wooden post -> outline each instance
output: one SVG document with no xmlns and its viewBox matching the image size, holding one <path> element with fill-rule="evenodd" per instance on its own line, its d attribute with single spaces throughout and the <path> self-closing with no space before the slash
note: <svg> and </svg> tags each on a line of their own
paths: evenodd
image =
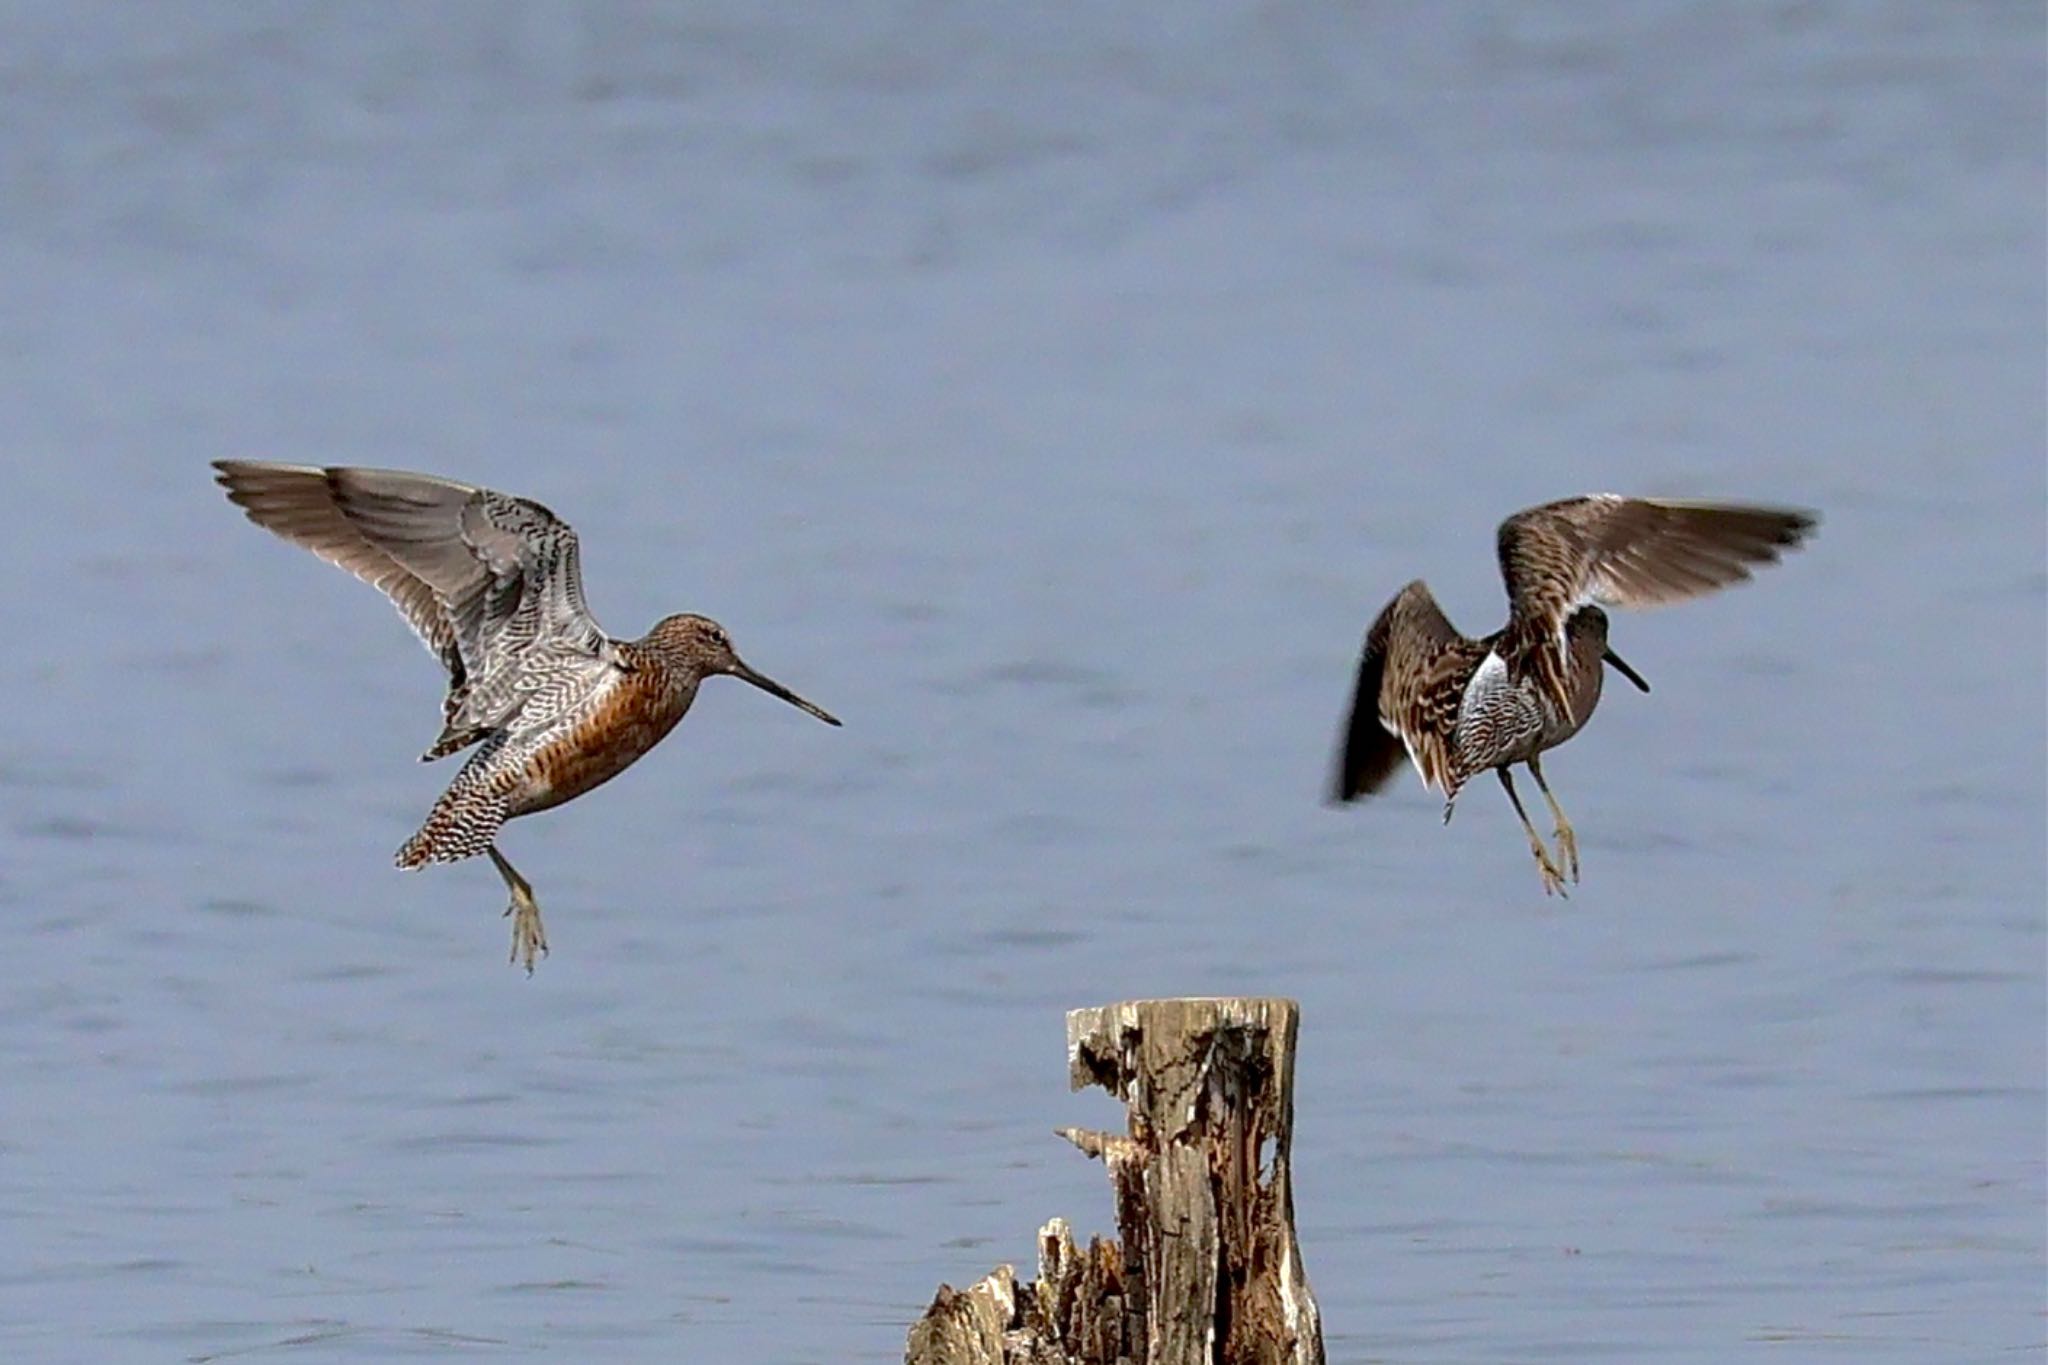
<svg viewBox="0 0 2048 1365">
<path fill-rule="evenodd" d="M 1109 1168 L 1120 1238 L 1078 1249 L 1064 1220 L 1054 1218 L 1039 1231 L 1038 1281 L 1019 1288 L 1013 1268 L 1004 1265 L 964 1293 L 944 1286 L 910 1335 L 905 1365 L 1324 1365 L 1319 1316 L 1301 1262 L 1294 1228 L 1290 1172 L 1297 1004 L 1285 999 L 1184 999 L 1135 1002 L 1071 1011 L 1067 1019 L 1070 1084 L 1076 1090 L 1098 1083 L 1126 1103 L 1126 1134 L 1064 1129 L 1059 1133 Z"/>
</svg>

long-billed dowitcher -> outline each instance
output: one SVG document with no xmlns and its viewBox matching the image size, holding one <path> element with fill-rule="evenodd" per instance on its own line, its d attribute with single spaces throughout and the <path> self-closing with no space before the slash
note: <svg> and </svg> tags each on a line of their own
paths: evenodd
<svg viewBox="0 0 2048 1365">
<path fill-rule="evenodd" d="M 661 740 L 686 714 L 704 677 L 722 673 L 738 677 L 836 727 L 838 719 L 742 662 L 724 628 L 701 615 L 669 615 L 637 641 L 607 636 L 585 605 L 576 533 L 548 509 L 528 499 L 418 473 L 347 467 L 313 467 L 217 460 L 218 481 L 252 521 L 382 590 L 449 674 L 441 734 L 421 757 L 423 762 L 479 745 L 395 859 L 404 869 L 488 853 L 511 894 L 514 957 L 528 968 L 548 947 L 533 889 L 494 845 L 504 821 L 561 804 L 615 777 Z"/>
<path fill-rule="evenodd" d="M 1600 698 L 1604 661 L 1646 693 L 1649 685 L 1608 646 L 1608 616 L 1597 606 L 1646 607 L 1695 597 L 1748 578 L 1752 566 L 1776 561 L 1782 551 L 1797 546 L 1817 523 L 1810 513 L 1779 508 L 1642 499 L 1600 494 L 1552 502 L 1514 514 L 1498 528 L 1498 555 L 1511 606 L 1506 627 L 1481 639 L 1466 638 L 1452 626 L 1421 579 L 1410 583 L 1384 608 L 1367 632 L 1350 717 L 1341 737 L 1331 796 L 1342 803 L 1379 791 L 1407 757 L 1427 786 L 1444 794 L 1446 823 L 1460 789 L 1474 775 L 1493 768 L 1527 832 L 1547 894 L 1580 875 L 1576 835 L 1544 779 L 1539 755 L 1571 738 L 1586 724 Z M 1526 764 L 1554 814 L 1559 861 L 1553 859 L 1524 810 L 1509 772 L 1514 763 Z"/>
</svg>

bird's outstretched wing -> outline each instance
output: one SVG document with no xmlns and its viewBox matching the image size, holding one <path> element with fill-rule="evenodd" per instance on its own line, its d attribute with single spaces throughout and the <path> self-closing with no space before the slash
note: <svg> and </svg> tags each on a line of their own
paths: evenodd
<svg viewBox="0 0 2048 1365">
<path fill-rule="evenodd" d="M 1465 686 L 1486 647 L 1461 635 L 1448 621 L 1423 581 L 1409 583 L 1381 612 L 1367 633 L 1350 713 L 1337 756 L 1331 792 L 1333 801 L 1348 801 L 1380 790 L 1397 770 L 1403 757 L 1411 758 L 1427 786 L 1449 793 L 1453 734 Z"/>
<path fill-rule="evenodd" d="M 385 593 L 451 673 L 444 732 L 427 757 L 450 753 L 505 725 L 538 695 L 590 674 L 608 673 L 619 661 L 585 603 L 574 529 L 537 502 L 428 475 L 389 470 L 217 461 L 218 480 L 254 522 L 357 575 Z"/>
<path fill-rule="evenodd" d="M 1498 529 L 1498 555 L 1511 606 L 1503 653 L 1512 669 L 1530 668 L 1563 714 L 1570 714 L 1564 625 L 1576 610 L 1591 603 L 1630 608 L 1654 606 L 1699 596 L 1749 578 L 1753 567 L 1776 561 L 1784 551 L 1797 546 L 1817 523 L 1813 514 L 1795 509 L 1638 498 L 1597 494 L 1544 504 L 1513 514 Z"/>
</svg>

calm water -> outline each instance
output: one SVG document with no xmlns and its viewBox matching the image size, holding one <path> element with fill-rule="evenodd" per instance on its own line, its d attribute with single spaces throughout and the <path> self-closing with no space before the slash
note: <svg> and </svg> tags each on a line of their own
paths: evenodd
<svg viewBox="0 0 2048 1365">
<path fill-rule="evenodd" d="M 1047 1129 L 1116 1121 L 1107 1096 L 1065 1096 L 1061 1011 L 1132 995 L 1276 991 L 1304 1002 L 1297 1169 L 1302 1238 L 1337 1362 L 1972 1362 L 2044 1358 L 2043 17 L 2037 5 L 1824 3 L 1085 7 L 694 4 L 684 20 L 630 6 L 13 5 L 0 11 L 0 402 L 5 424 L 0 751 L 0 1355 L 21 1362 L 542 1357 L 581 1361 L 887 1362 L 933 1288 L 1026 1256 L 1044 1217 L 1107 1224 L 1104 1178 Z M 836 733 L 735 684 L 714 682 L 676 738 L 598 797 L 513 827 L 506 848 L 538 884 L 557 953 L 531 982 L 507 968 L 499 882 L 482 863 L 401 876 L 388 862 L 451 770 L 411 762 L 436 728 L 434 668 L 372 592 L 242 524 L 205 477 L 221 455 L 423 466 L 538 496 L 578 524 L 598 615 L 627 635 L 674 608 L 717 614 L 754 662 L 847 718 Z M 1425 574 L 1463 627 L 1498 624 L 1491 527 L 1526 502 L 1603 488 L 1790 501 L 1823 509 L 1822 537 L 1755 587 L 1616 626 L 1653 696 L 1622 690 L 1547 771 L 1582 832 L 1587 880 L 1568 904 L 1546 901 L 1507 803 L 1476 785 L 1448 830 L 1417 783 L 1373 809 L 1327 811 L 1317 791 L 1363 625 L 1406 578 Z"/>
</svg>

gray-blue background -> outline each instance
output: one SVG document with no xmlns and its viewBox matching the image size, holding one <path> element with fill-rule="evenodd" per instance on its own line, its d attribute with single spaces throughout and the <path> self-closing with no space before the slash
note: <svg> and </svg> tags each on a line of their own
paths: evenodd
<svg viewBox="0 0 2048 1365">
<path fill-rule="evenodd" d="M 1028 1254 L 1042 1218 L 1107 1223 L 1103 1174 L 1047 1133 L 1116 1121 L 1107 1097 L 1063 1094 L 1062 1009 L 1145 993 L 1286 992 L 1304 1002 L 1297 1157 L 1301 1235 L 1337 1362 L 2039 1360 L 2043 1333 L 2043 15 L 2035 3 L 767 5 L 10 5 L 0 10 L 0 427 L 6 512 L 0 730 L 0 1353 L 10 1360 L 486 1357 L 829 1364 L 890 1361 L 931 1289 Z M 203 468 L 216 455 L 424 467 L 540 497 L 580 527 L 595 610 L 623 635 L 676 608 L 716 614 L 754 662 L 847 718 L 841 732 L 717 680 L 674 739 L 602 794 L 511 829 L 505 846 L 538 884 L 557 952 L 531 983 L 506 967 L 501 887 L 481 863 L 401 876 L 388 861 L 451 771 L 412 763 L 437 724 L 435 670 L 374 593 L 242 523 Z M 1547 771 L 1583 833 L 1586 881 L 1569 904 L 1546 901 L 1506 802 L 1476 785 L 1449 830 L 1413 779 L 1377 806 L 1333 813 L 1318 792 L 1363 625 L 1402 581 L 1423 574 L 1467 630 L 1498 624 L 1491 527 L 1519 505 L 1594 488 L 1791 501 L 1825 512 L 1820 539 L 1752 587 L 1616 627 L 1653 696 L 1621 690 Z"/>
</svg>

